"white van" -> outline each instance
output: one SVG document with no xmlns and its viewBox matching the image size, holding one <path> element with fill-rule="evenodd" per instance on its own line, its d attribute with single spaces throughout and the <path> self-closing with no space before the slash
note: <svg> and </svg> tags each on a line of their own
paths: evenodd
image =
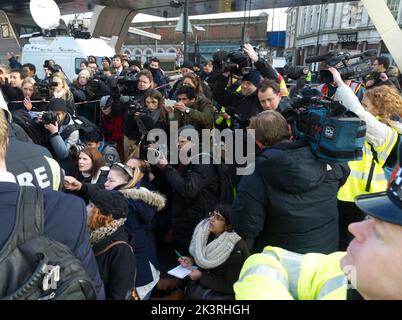
<svg viewBox="0 0 402 320">
<path fill-rule="evenodd" d="M 90 55 L 96 56 L 99 68 L 102 68 L 101 61 L 104 56 L 111 58 L 115 55 L 114 49 L 107 44 L 104 40 L 95 38 L 87 39 L 74 39 L 73 37 L 65 36 L 59 36 L 55 37 L 34 37 L 29 39 L 30 43 L 25 45 L 22 50 L 21 63 L 31 63 L 35 65 L 37 70 L 37 74 L 40 79 L 44 79 L 44 74 L 43 65 L 45 60 L 53 59 L 58 65 L 60 65 L 71 82 L 77 77 L 80 70 L 80 63 Z"/>
</svg>

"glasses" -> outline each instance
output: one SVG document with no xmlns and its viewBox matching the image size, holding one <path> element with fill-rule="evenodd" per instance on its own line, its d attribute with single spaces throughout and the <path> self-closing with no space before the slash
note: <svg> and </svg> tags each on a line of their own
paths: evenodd
<svg viewBox="0 0 402 320">
<path fill-rule="evenodd" d="M 215 212 L 209 212 L 209 218 L 214 218 L 216 220 L 222 221 L 226 221 L 226 220 L 219 212 L 213 211 Z"/>
<path fill-rule="evenodd" d="M 112 169 L 114 167 L 118 167 L 124 171 L 132 180 L 134 176 L 134 174 L 133 169 L 121 163 L 114 163 L 111 168 Z"/>
</svg>

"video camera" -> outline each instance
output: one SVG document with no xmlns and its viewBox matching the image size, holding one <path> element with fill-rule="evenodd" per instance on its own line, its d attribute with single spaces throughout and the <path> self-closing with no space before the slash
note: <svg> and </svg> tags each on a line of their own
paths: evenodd
<svg viewBox="0 0 402 320">
<path fill-rule="evenodd" d="M 213 54 L 213 61 L 214 69 L 220 70 L 220 72 L 229 72 L 236 75 L 241 76 L 248 74 L 253 68 L 253 64 L 250 58 L 243 50 L 243 44 L 240 49 L 228 53 L 225 51 L 218 51 Z M 258 52 L 260 50 L 257 48 L 254 49 Z"/>
<path fill-rule="evenodd" d="M 73 145 L 70 148 L 69 152 L 70 156 L 75 157 L 73 158 L 78 158 L 81 151 L 85 149 L 87 147 L 86 144 L 80 143 Z"/>
<path fill-rule="evenodd" d="M 52 96 L 52 88 L 59 86 L 57 85 L 59 84 L 55 82 L 51 82 L 50 84 L 45 81 L 41 81 L 36 83 L 37 91 L 40 97 L 46 100 L 50 99 Z"/>
<path fill-rule="evenodd" d="M 117 77 L 117 86 L 119 90 L 120 94 L 127 95 L 133 95 L 138 91 L 137 86 L 139 78 L 138 72 L 134 71 L 132 71 L 126 75 Z"/>
<path fill-rule="evenodd" d="M 305 66 L 293 66 L 285 65 L 283 69 L 283 75 L 290 79 L 297 80 L 308 75 L 309 71 L 309 68 Z"/>
<path fill-rule="evenodd" d="M 326 65 L 332 67 L 336 67 L 341 76 L 343 80 L 350 80 L 358 78 L 367 76 L 372 70 L 370 60 L 370 58 L 377 55 L 377 50 L 373 49 L 372 50 L 368 50 L 359 54 L 352 55 L 348 52 L 337 49 L 329 52 L 323 55 L 312 57 L 306 59 L 306 63 L 313 63 L 318 62 L 325 61 Z M 321 83 L 333 83 L 333 77 L 329 70 L 321 70 L 319 76 Z M 349 61 L 357 58 L 361 60 L 357 62 L 349 65 Z M 337 66 L 343 63 L 343 67 L 339 67 Z"/>
<path fill-rule="evenodd" d="M 135 113 L 147 113 L 148 111 L 148 109 L 146 107 L 142 106 L 141 102 L 134 96 L 121 96 L 120 98 L 120 102 L 124 104 L 128 105 L 127 111 L 128 115 L 133 116 L 134 116 Z"/>
</svg>

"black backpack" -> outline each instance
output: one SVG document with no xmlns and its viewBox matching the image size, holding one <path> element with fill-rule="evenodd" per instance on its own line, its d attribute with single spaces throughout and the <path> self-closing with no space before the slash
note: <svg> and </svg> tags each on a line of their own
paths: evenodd
<svg viewBox="0 0 402 320">
<path fill-rule="evenodd" d="M 95 289 L 81 263 L 66 246 L 43 235 L 44 224 L 43 201 L 43 195 L 40 188 L 29 186 L 22 186 L 18 197 L 15 226 L 13 231 L 0 253 L 0 298 L 7 300 L 47 300 L 51 299 L 66 300 L 73 300 L 96 299 Z"/>
<path fill-rule="evenodd" d="M 63 140 L 65 140 L 70 136 L 73 131 L 78 130 L 79 132 L 79 137 L 82 138 L 82 136 L 86 133 L 94 131 L 100 132 L 100 128 L 94 123 L 89 120 L 83 116 L 80 116 L 76 117 L 72 117 L 74 124 L 72 124 L 68 126 L 61 132 L 60 136 L 61 136 Z"/>
</svg>

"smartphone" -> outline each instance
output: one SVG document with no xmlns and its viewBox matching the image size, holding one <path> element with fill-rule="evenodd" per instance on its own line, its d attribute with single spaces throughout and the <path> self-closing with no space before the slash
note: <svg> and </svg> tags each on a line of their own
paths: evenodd
<svg viewBox="0 0 402 320">
<path fill-rule="evenodd" d="M 174 100 L 169 99 L 165 99 L 165 106 L 170 107 L 172 107 L 172 109 L 177 102 Z"/>
</svg>

